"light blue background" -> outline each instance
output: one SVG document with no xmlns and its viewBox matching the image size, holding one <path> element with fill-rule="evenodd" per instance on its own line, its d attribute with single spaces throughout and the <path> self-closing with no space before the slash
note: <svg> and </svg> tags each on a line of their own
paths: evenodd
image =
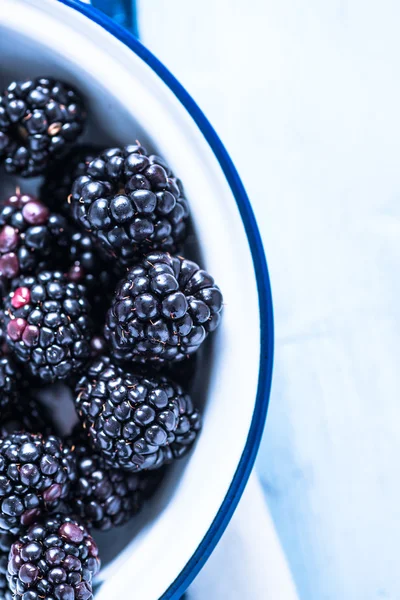
<svg viewBox="0 0 400 600">
<path fill-rule="evenodd" d="M 270 411 L 258 464 L 266 498 L 302 600 L 367 600 L 400 598 L 399 564 L 400 508 L 399 462 L 400 452 L 400 371 L 399 367 L 400 301 L 400 4 L 394 1 L 346 0 L 307 1 L 285 0 L 204 0 L 195 4 L 182 0 L 139 2 L 139 22 L 145 43 L 165 62 L 194 96 L 220 134 L 239 169 L 254 206 L 264 240 L 272 280 L 276 321 L 276 360 Z"/>
</svg>

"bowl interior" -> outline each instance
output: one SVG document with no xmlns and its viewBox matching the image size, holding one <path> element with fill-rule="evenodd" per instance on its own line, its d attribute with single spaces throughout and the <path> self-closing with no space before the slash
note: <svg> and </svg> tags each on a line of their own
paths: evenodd
<svg viewBox="0 0 400 600">
<path fill-rule="evenodd" d="M 228 491 L 247 439 L 256 398 L 260 348 L 260 322 L 254 268 L 245 232 L 234 197 L 217 160 L 198 127 L 169 88 L 142 59 L 102 28 L 72 9 L 52 0 L 2 0 L 2 19 L 0 27 L 1 85 L 15 79 L 49 75 L 63 79 L 77 86 L 85 95 L 90 115 L 89 124 L 84 140 L 105 145 L 122 145 L 136 140 L 167 159 L 174 171 L 183 181 L 192 212 L 194 230 L 200 246 L 191 237 L 186 251 L 212 273 L 223 292 L 225 301 L 224 315 L 221 327 L 202 351 L 192 393 L 197 403 L 204 407 L 204 426 L 201 436 L 189 456 L 172 468 L 159 492 L 140 515 L 126 526 L 111 533 L 98 535 L 102 549 L 104 566 L 100 578 L 105 582 L 98 594 L 107 598 L 121 596 L 131 589 L 140 600 L 158 600 L 183 569 L 210 527 Z M 4 196 L 16 182 L 11 177 L 3 177 L 1 191 Z M 39 181 L 23 182 L 24 190 L 36 185 Z"/>
</svg>

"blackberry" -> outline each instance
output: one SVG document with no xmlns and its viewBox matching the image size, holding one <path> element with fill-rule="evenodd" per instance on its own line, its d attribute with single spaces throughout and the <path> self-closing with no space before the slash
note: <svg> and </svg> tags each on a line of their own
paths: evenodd
<svg viewBox="0 0 400 600">
<path fill-rule="evenodd" d="M 164 161 L 157 156 L 148 154 L 142 146 L 135 145 L 122 148 L 114 148 L 104 151 L 86 167 L 85 174 L 77 178 L 72 186 L 71 201 L 72 213 L 76 221 L 100 243 L 109 256 L 118 260 L 121 265 L 132 265 L 143 254 L 151 250 L 175 251 L 184 242 L 189 213 L 187 201 L 184 197 L 182 185 L 174 176 Z"/>
<path fill-rule="evenodd" d="M 30 525 L 45 511 L 51 511 L 57 508 L 60 502 L 68 496 L 70 485 L 76 478 L 76 468 L 75 457 L 69 448 L 63 445 L 60 439 L 54 435 L 46 437 L 41 434 L 21 433 L 11 433 L 0 441 L 0 529 L 17 535 L 24 526 Z"/>
<path fill-rule="evenodd" d="M 101 151 L 101 149 L 86 145 L 75 147 L 62 159 L 51 164 L 45 175 L 45 180 L 41 187 L 40 195 L 46 205 L 54 210 L 63 214 L 68 217 L 71 217 L 70 199 L 69 198 L 74 180 L 84 175 L 88 164 L 94 160 Z"/>
<path fill-rule="evenodd" d="M 8 568 L 8 560 L 10 549 L 12 544 L 15 540 L 14 536 L 7 533 L 0 533 L 0 598 L 3 600 L 13 600 L 13 595 L 9 587 L 7 579 Z"/>
<path fill-rule="evenodd" d="M 215 330 L 219 323 L 222 309 L 222 296 L 212 277 L 194 262 L 164 253 L 153 253 L 146 256 L 140 264 L 130 269 L 125 279 L 119 283 L 113 302 L 107 316 L 104 335 L 117 359 L 159 363 L 167 361 L 180 361 L 195 353 L 210 331 Z"/>
<path fill-rule="evenodd" d="M 7 199 L 0 210 L 0 277 L 7 281 L 19 275 L 35 272 L 44 266 L 55 260 L 60 253 L 64 253 L 68 247 L 69 240 L 65 218 L 57 214 L 51 213 L 45 205 L 35 198 L 29 195 L 17 193 Z"/>
<path fill-rule="evenodd" d="M 53 515 L 31 526 L 11 547 L 8 566 L 8 582 L 15 599 L 22 598 L 26 600 L 52 599 L 63 600 L 89 600 L 93 598 L 92 583 L 93 578 L 99 570 L 100 564 L 97 545 L 85 527 L 73 518 L 62 515 Z"/>
<path fill-rule="evenodd" d="M 162 376 L 147 378 L 135 375 L 125 371 L 114 363 L 109 357 L 103 356 L 93 361 L 85 374 L 78 383 L 76 390 L 76 405 L 78 414 L 92 441 L 93 447 L 103 455 L 108 465 L 133 472 L 148 469 L 156 469 L 183 455 L 194 441 L 201 426 L 201 418 L 199 412 L 194 408 L 190 397 L 181 387 Z"/>
<path fill-rule="evenodd" d="M 75 434 L 72 443 L 77 462 L 77 481 L 72 491 L 71 507 L 84 523 L 101 530 L 107 530 L 125 523 L 141 509 L 144 498 L 149 496 L 157 483 L 158 477 L 158 472 L 138 473 L 132 473 L 108 467 L 102 455 L 92 449 L 83 435 Z"/>
<path fill-rule="evenodd" d="M 21 382 L 21 372 L 10 355 L 6 352 L 0 349 L 0 414 L 2 421 L 4 417 L 4 412 L 12 406 L 17 404 L 18 394 Z"/>
<path fill-rule="evenodd" d="M 66 83 L 47 78 L 40 78 L 32 80 L 12 82 L 0 96 L 0 158 L 4 159 L 6 171 L 28 177 L 43 174 L 50 161 L 63 154 L 82 132 L 85 119 L 85 113 L 82 100 L 75 90 Z"/>
<path fill-rule="evenodd" d="M 7 344 L 18 361 L 24 363 L 30 374 L 47 382 L 64 379 L 80 369 L 90 355 L 91 321 L 89 317 L 90 305 L 85 297 L 85 291 L 82 286 L 68 281 L 62 273 L 57 271 L 43 271 L 36 276 L 28 276 L 14 280 L 10 293 L 4 300 L 3 320 L 7 333 Z"/>
</svg>

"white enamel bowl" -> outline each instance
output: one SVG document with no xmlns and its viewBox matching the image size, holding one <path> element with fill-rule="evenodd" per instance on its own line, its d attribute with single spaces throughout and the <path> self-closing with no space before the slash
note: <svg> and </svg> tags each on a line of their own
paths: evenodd
<svg viewBox="0 0 400 600">
<path fill-rule="evenodd" d="M 200 245 L 202 263 L 214 276 L 223 291 L 226 306 L 221 327 L 203 354 L 193 393 L 197 401 L 204 406 L 204 426 L 201 436 L 189 456 L 172 469 L 162 489 L 134 523 L 100 539 L 105 561 L 98 598 L 106 599 L 130 597 L 140 600 L 178 598 L 204 563 L 220 537 L 240 497 L 254 461 L 265 419 L 271 378 L 273 343 L 272 307 L 266 266 L 258 231 L 244 190 L 233 166 L 221 143 L 199 109 L 172 75 L 128 33 L 92 8 L 74 0 L 0 0 L 0 84 L 18 78 L 49 75 L 64 79 L 76 85 L 85 95 L 91 114 L 87 140 L 121 145 L 136 139 L 167 159 L 176 174 L 183 180 L 192 211 L 194 226 Z"/>
</svg>

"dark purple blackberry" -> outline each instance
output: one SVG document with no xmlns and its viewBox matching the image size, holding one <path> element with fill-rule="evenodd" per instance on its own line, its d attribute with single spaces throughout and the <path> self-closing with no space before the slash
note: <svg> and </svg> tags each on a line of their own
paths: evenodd
<svg viewBox="0 0 400 600">
<path fill-rule="evenodd" d="M 7 342 L 10 350 L 19 362 L 24 363 L 30 373 L 46 382 L 64 379 L 82 368 L 86 360 L 91 355 L 90 342 L 92 331 L 91 319 L 89 318 L 90 306 L 85 296 L 85 291 L 82 286 L 68 281 L 64 275 L 57 271 L 43 271 L 35 277 L 29 276 L 14 280 L 10 293 L 4 300 L 3 320 L 7 333 Z"/>
<path fill-rule="evenodd" d="M 211 276 L 194 262 L 164 253 L 154 253 L 146 256 L 140 264 L 130 269 L 126 277 L 119 284 L 112 304 L 107 316 L 104 335 L 117 359 L 160 363 L 166 361 L 180 361 L 195 353 L 208 334 L 219 325 L 222 307 L 222 295 Z"/>
<path fill-rule="evenodd" d="M 0 432 L 0 437 L 4 438 L 12 433 L 19 432 L 40 433 L 44 435 L 51 435 L 54 430 L 46 408 L 32 398 L 21 397 L 1 413 Z"/>
<path fill-rule="evenodd" d="M 51 79 L 40 78 L 33 80 L 13 82 L 0 96 L 0 158 L 4 159 L 6 170 L 10 173 L 14 173 L 28 177 L 43 174 L 50 161 L 64 154 L 82 132 L 85 119 L 85 113 L 82 100 L 75 90 L 67 84 Z"/>
<path fill-rule="evenodd" d="M 76 433 L 71 442 L 77 463 L 77 481 L 72 490 L 70 505 L 74 513 L 78 515 L 86 525 L 102 530 L 108 530 L 116 526 L 123 525 L 141 509 L 144 498 L 149 496 L 159 480 L 158 472 L 132 473 L 108 467 L 101 453 L 92 450 L 85 436 Z"/>
<path fill-rule="evenodd" d="M 13 600 L 13 595 L 9 587 L 7 579 L 8 569 L 8 560 L 10 549 L 12 544 L 15 540 L 14 536 L 7 533 L 0 533 L 0 598 L 3 600 Z"/>
<path fill-rule="evenodd" d="M 123 148 L 112 148 L 101 153 L 98 158 L 88 164 L 84 174 L 76 179 L 72 187 L 71 200 L 72 213 L 76 221 L 98 241 L 110 257 L 117 259 L 122 265 L 132 265 L 140 256 L 151 250 L 175 251 L 185 239 L 187 222 L 189 214 L 188 205 L 183 195 L 183 189 L 179 180 L 174 177 L 169 168 L 162 159 L 154 155 L 148 156 L 146 150 L 140 144 Z"/>
<path fill-rule="evenodd" d="M 75 147 L 62 159 L 51 164 L 45 175 L 45 179 L 40 191 L 40 196 L 45 204 L 52 209 L 69 217 L 71 216 L 70 197 L 73 182 L 78 178 L 85 175 L 88 164 L 94 160 L 102 150 L 91 146 L 84 145 Z"/>
<path fill-rule="evenodd" d="M 43 512 L 55 510 L 63 499 L 67 498 L 70 489 L 70 485 L 76 478 L 76 465 L 75 458 L 68 446 L 64 447 L 61 440 L 55 436 L 44 437 L 40 434 L 22 433 L 13 433 L 0 440 L 0 529 L 17 535 L 24 526 L 28 526 L 36 520 Z"/>
<path fill-rule="evenodd" d="M 8 410 L 13 405 L 17 404 L 18 394 L 21 382 L 21 373 L 19 368 L 14 362 L 13 358 L 6 352 L 0 349 L 0 419 L 3 420 L 4 412 Z"/>
<path fill-rule="evenodd" d="M 134 472 L 146 469 L 156 469 L 185 453 L 196 437 L 201 425 L 201 418 L 199 413 L 193 406 L 190 396 L 178 385 L 161 376 L 151 379 L 138 376 L 127 372 L 113 363 L 111 359 L 104 356 L 93 361 L 86 373 L 79 382 L 76 389 L 76 405 L 78 414 L 84 427 L 88 432 L 95 449 L 101 452 L 109 465 Z"/>
<path fill-rule="evenodd" d="M 100 564 L 97 545 L 85 527 L 73 518 L 62 515 L 52 515 L 33 525 L 12 545 L 9 557 L 8 570 L 8 582 L 16 600 L 20 598 L 24 600 L 89 600 L 93 599 L 92 586 L 93 578 L 99 570 Z"/>
<path fill-rule="evenodd" d="M 58 214 L 52 214 L 44 204 L 30 195 L 17 193 L 7 199 L 0 210 L 0 277 L 7 281 L 23 274 L 34 273 L 45 265 L 53 264 L 58 257 L 67 251 L 69 240 L 66 219 Z"/>
</svg>

